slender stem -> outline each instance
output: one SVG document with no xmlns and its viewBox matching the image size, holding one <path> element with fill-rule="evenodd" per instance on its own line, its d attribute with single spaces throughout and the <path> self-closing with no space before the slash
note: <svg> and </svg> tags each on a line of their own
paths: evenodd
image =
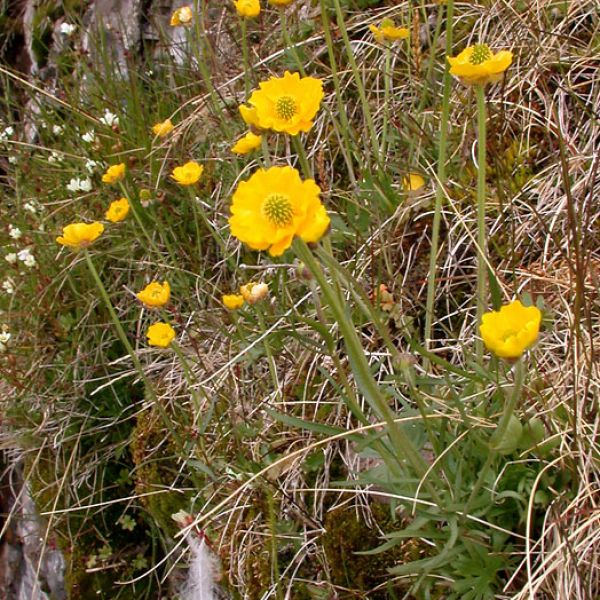
<svg viewBox="0 0 600 600">
<path fill-rule="evenodd" d="M 184 449 L 183 442 L 173 425 L 172 420 L 167 414 L 156 394 L 152 385 L 146 376 L 143 368 L 136 353 L 128 339 L 118 316 L 115 311 L 107 291 L 98 273 L 87 249 L 84 249 L 85 255 L 86 263 L 105 304 L 115 327 L 119 338 L 131 358 L 135 368 L 144 383 L 145 389 L 149 394 L 154 404 L 158 409 L 165 424 L 181 449 Z"/>
<path fill-rule="evenodd" d="M 300 74 L 304 77 L 306 76 L 306 72 L 303 65 L 295 45 L 292 41 L 289 32 L 287 18 L 286 14 L 286 10 L 284 6 L 279 9 L 281 20 L 283 41 L 284 47 L 289 48 L 298 67 Z"/>
<path fill-rule="evenodd" d="M 248 54 L 247 31 L 247 19 L 242 17 L 241 20 L 242 49 L 243 58 L 244 76 L 245 90 L 245 94 L 246 100 L 249 96 L 250 92 L 250 75 Z"/>
<path fill-rule="evenodd" d="M 294 136 L 291 136 L 292 144 L 297 154 L 304 176 L 312 178 L 312 170 L 309 163 L 304 147 L 298 135 Z"/>
<path fill-rule="evenodd" d="M 389 436 L 398 460 L 402 465 L 403 458 L 407 460 L 419 477 L 423 477 L 428 469 L 426 463 L 402 428 L 395 422 L 393 412 L 374 378 L 352 321 L 348 316 L 345 306 L 345 300 L 337 294 L 328 282 L 320 266 L 305 242 L 297 237 L 293 243 L 293 249 L 311 272 L 319 285 L 324 296 L 327 301 L 344 339 L 350 365 L 354 374 L 358 387 L 377 415 L 385 421 L 388 427 Z M 435 490 L 428 480 L 424 480 L 424 485 L 437 503 L 439 499 Z"/>
<path fill-rule="evenodd" d="M 380 151 L 381 154 L 384 158 L 386 156 L 387 136 L 388 131 L 390 108 L 390 95 L 393 84 L 393 78 L 391 70 L 391 45 L 386 43 L 385 54 L 384 83 L 384 113 L 382 129 L 382 135 Z"/>
<path fill-rule="evenodd" d="M 262 307 L 259 304 L 255 306 L 256 310 L 256 313 L 260 327 L 261 336 L 265 335 L 263 342 L 264 349 L 266 354 L 273 387 L 277 391 L 278 397 L 281 393 L 280 386 L 277 373 L 277 369 L 270 345 L 268 341 L 268 336 L 266 335 L 267 329 Z"/>
<path fill-rule="evenodd" d="M 488 470 L 498 454 L 497 445 L 504 438 L 516 405 L 521 395 L 525 373 L 524 359 L 520 358 L 515 365 L 514 370 L 514 384 L 506 393 L 507 398 L 502 416 L 496 430 L 493 435 L 486 460 L 481 470 L 478 478 L 472 490 L 468 500 L 463 510 L 463 514 L 467 515 L 474 501 L 482 487 L 488 474 Z"/>
<path fill-rule="evenodd" d="M 379 151 L 379 145 L 375 128 L 369 104 L 366 94 L 360 71 L 356 61 L 345 24 L 342 8 L 339 0 L 333 0 L 336 13 L 337 24 L 342 37 L 359 96 L 362 110 L 366 123 L 369 134 L 371 144 L 371 148 L 374 160 L 379 164 L 380 160 Z"/>
<path fill-rule="evenodd" d="M 437 169 L 437 177 L 435 193 L 435 202 L 433 219 L 426 301 L 424 336 L 425 349 L 430 350 L 432 326 L 434 319 L 434 308 L 436 284 L 437 256 L 438 252 L 442 207 L 444 195 L 444 187 L 446 180 L 446 160 L 450 102 L 451 78 L 447 63 L 444 73 L 441 124 L 439 135 Z M 451 55 L 452 49 L 453 25 L 453 6 L 454 0 L 448 0 L 447 8 L 446 45 L 446 55 Z M 423 366 L 426 371 L 429 366 L 429 360 L 424 357 Z"/>
<path fill-rule="evenodd" d="M 268 143 L 267 134 L 263 133 L 261 137 L 261 145 L 264 163 L 266 168 L 269 168 L 271 165 L 271 161 Z"/>
<path fill-rule="evenodd" d="M 477 304 L 476 323 L 479 324 L 485 310 L 486 302 L 487 276 L 487 248 L 485 219 L 486 199 L 486 109 L 484 88 L 483 84 L 475 86 L 477 101 L 478 137 L 477 145 L 478 151 L 477 204 Z M 476 353 L 480 363 L 483 357 L 483 341 L 478 338 L 476 342 Z"/>
</svg>

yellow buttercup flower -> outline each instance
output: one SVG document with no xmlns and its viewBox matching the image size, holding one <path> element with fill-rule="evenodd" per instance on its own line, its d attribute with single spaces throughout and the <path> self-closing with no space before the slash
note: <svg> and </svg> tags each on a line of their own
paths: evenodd
<svg viewBox="0 0 600 600">
<path fill-rule="evenodd" d="M 289 166 L 257 170 L 248 180 L 240 182 L 233 195 L 229 222 L 232 235 L 255 250 L 268 250 L 271 256 L 279 256 L 291 245 L 293 238 L 297 235 L 306 242 L 316 242 L 323 236 L 329 226 L 330 220 L 319 198 L 321 190 L 312 179 L 302 180 L 298 171 Z"/>
<path fill-rule="evenodd" d="M 240 294 L 231 294 L 227 295 L 222 295 L 222 302 L 225 307 L 230 310 L 236 310 L 242 307 L 244 303 L 244 297 Z"/>
<path fill-rule="evenodd" d="M 319 108 L 324 95 L 322 81 L 312 77 L 302 77 L 297 73 L 291 73 L 286 71 L 283 77 L 272 77 L 268 80 L 259 84 L 259 89 L 253 92 L 248 101 L 249 107 L 240 107 L 240 111 L 246 123 L 265 129 L 296 135 L 300 132 L 308 132 L 313 124 L 313 120 Z"/>
<path fill-rule="evenodd" d="M 60 244 L 76 249 L 87 247 L 99 237 L 104 232 L 104 225 L 99 222 L 94 222 L 89 224 L 85 223 L 73 223 L 63 227 L 63 232 L 62 236 L 57 237 L 56 241 Z"/>
<path fill-rule="evenodd" d="M 238 108 L 241 116 L 245 123 L 250 126 L 258 127 L 258 118 L 256 108 L 244 105 L 240 105 Z"/>
<path fill-rule="evenodd" d="M 499 311 L 492 311 L 484 314 L 479 329 L 483 340 L 487 348 L 492 351 L 498 356 L 504 358 L 517 358 L 537 340 L 541 322 L 541 312 L 536 306 L 525 307 L 518 299 L 506 305 L 502 306 Z"/>
<path fill-rule="evenodd" d="M 424 186 L 425 182 L 424 178 L 420 175 L 416 173 L 409 173 L 408 176 L 404 177 L 402 181 L 402 186 L 405 192 L 412 192 L 417 191 Z"/>
<path fill-rule="evenodd" d="M 241 286 L 240 291 L 242 297 L 248 304 L 252 305 L 262 300 L 267 297 L 269 290 L 268 285 L 264 283 L 251 282 Z"/>
<path fill-rule="evenodd" d="M 162 322 L 157 322 L 150 326 L 147 331 L 147 337 L 149 345 L 164 348 L 169 346 L 175 337 L 175 331 L 169 324 Z"/>
<path fill-rule="evenodd" d="M 484 85 L 495 82 L 500 80 L 505 70 L 510 66 L 513 56 L 512 52 L 508 51 L 501 51 L 494 55 L 486 44 L 478 44 L 465 48 L 457 57 L 446 57 L 451 66 L 450 73 L 458 77 L 464 85 Z"/>
<path fill-rule="evenodd" d="M 234 4 L 238 15 L 244 18 L 252 18 L 257 17 L 260 13 L 260 5 L 259 0 L 234 0 Z"/>
<path fill-rule="evenodd" d="M 152 127 L 152 132 L 157 136 L 161 138 L 166 137 L 174 128 L 174 127 L 170 119 L 166 119 L 165 121 L 157 123 Z"/>
<path fill-rule="evenodd" d="M 120 164 L 110 166 L 102 177 L 102 180 L 104 183 L 113 184 L 123 179 L 125 175 L 125 169 L 126 171 L 125 163 L 118 163 Z"/>
<path fill-rule="evenodd" d="M 237 141 L 232 148 L 232 152 L 237 154 L 244 155 L 256 149 L 261 146 L 262 140 L 262 135 L 257 135 L 251 132 L 249 132 Z"/>
<path fill-rule="evenodd" d="M 191 25 L 193 18 L 193 11 L 191 6 L 187 5 L 179 8 L 175 10 L 172 14 L 170 22 L 170 26 L 187 26 Z"/>
<path fill-rule="evenodd" d="M 392 42 L 398 40 L 410 38 L 410 31 L 406 28 L 400 27 L 396 27 L 391 19 L 384 19 L 378 27 L 372 24 L 368 27 L 378 43 L 383 43 L 384 41 L 388 41 Z"/>
<path fill-rule="evenodd" d="M 125 198 L 121 198 L 112 202 L 109 207 L 105 214 L 105 218 L 109 221 L 115 223 L 119 222 L 125 219 L 128 214 L 130 210 L 130 206 L 128 200 Z"/>
<path fill-rule="evenodd" d="M 294 1 L 292 0 L 268 0 L 268 3 L 275 6 L 286 6 L 292 3 Z"/>
<path fill-rule="evenodd" d="M 170 297 L 170 285 L 166 280 L 162 284 L 156 281 L 153 281 L 144 288 L 144 289 L 135 295 L 147 308 L 156 308 L 166 305 Z"/>
<path fill-rule="evenodd" d="M 172 174 L 172 178 L 181 185 L 187 186 L 192 185 L 198 182 L 203 172 L 204 167 L 196 162 L 194 161 L 190 161 L 182 166 L 174 168 Z"/>
</svg>

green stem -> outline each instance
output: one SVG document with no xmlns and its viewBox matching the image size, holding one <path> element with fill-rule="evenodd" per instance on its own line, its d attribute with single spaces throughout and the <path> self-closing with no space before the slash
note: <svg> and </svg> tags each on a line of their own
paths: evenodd
<svg viewBox="0 0 600 600">
<path fill-rule="evenodd" d="M 333 0 L 335 9 L 338 27 L 344 43 L 345 48 L 359 96 L 363 113 L 369 134 L 371 144 L 371 148 L 374 160 L 379 164 L 380 163 L 379 146 L 376 132 L 360 71 L 353 53 L 345 23 L 342 8 L 339 0 Z M 328 10 L 324 6 L 322 0 L 322 10 Z"/>
<path fill-rule="evenodd" d="M 475 87 L 477 99 L 478 139 L 477 143 L 478 151 L 477 203 L 477 304 L 476 323 L 480 324 L 486 305 L 487 273 L 486 231 L 485 220 L 486 198 L 486 110 L 484 86 L 479 84 Z M 476 342 L 476 351 L 477 357 L 480 363 L 483 357 L 483 341 L 478 338 Z"/>
<path fill-rule="evenodd" d="M 276 365 L 268 340 L 268 336 L 266 335 L 267 329 L 260 301 L 256 307 L 256 312 L 260 328 L 261 336 L 264 336 L 263 344 L 267 358 L 270 373 L 272 381 L 273 389 L 277 391 L 277 395 L 279 396 L 281 392 L 278 378 Z"/>
<path fill-rule="evenodd" d="M 248 99 L 250 92 L 251 85 L 250 84 L 250 78 L 249 63 L 248 54 L 247 31 L 247 19 L 242 17 L 241 20 L 242 49 L 243 59 L 244 72 L 245 94 L 246 99 Z"/>
<path fill-rule="evenodd" d="M 284 5 L 279 9 L 281 20 L 283 41 L 284 47 L 289 48 L 298 67 L 298 69 L 302 77 L 306 77 L 306 72 L 296 48 L 295 44 L 292 43 L 289 33 L 288 25 L 287 20 L 286 11 Z"/>
<path fill-rule="evenodd" d="M 323 294 L 328 303 L 344 339 L 350 365 L 355 377 L 358 387 L 379 418 L 385 421 L 388 427 L 390 439 L 396 453 L 396 457 L 401 465 L 405 458 L 419 477 L 423 477 L 428 469 L 426 463 L 404 431 L 395 421 L 393 412 L 373 376 L 354 326 L 345 309 L 345 299 L 337 294 L 328 282 L 320 266 L 305 242 L 296 237 L 292 246 L 297 255 L 312 273 L 320 287 Z M 425 480 L 424 485 L 437 503 L 438 499 L 437 493 L 429 481 Z"/>
<path fill-rule="evenodd" d="M 149 394 L 154 404 L 158 409 L 165 424 L 181 449 L 184 449 L 183 442 L 173 425 L 172 420 L 167 414 L 155 392 L 153 386 L 147 378 L 137 355 L 134 349 L 129 341 L 117 314 L 113 306 L 107 291 L 98 273 L 87 249 L 84 252 L 87 265 L 92 276 L 106 306 L 117 332 L 119 338 L 132 360 L 133 364 L 144 384 L 146 390 Z"/>
<path fill-rule="evenodd" d="M 381 156 L 386 157 L 387 136 L 390 110 L 390 105 L 389 107 L 391 89 L 393 85 L 393 77 L 391 71 L 391 48 L 390 44 L 386 44 L 385 53 L 384 82 L 384 113 L 382 129 L 382 135 L 380 152 Z"/>
<path fill-rule="evenodd" d="M 525 367 L 523 359 L 521 357 L 514 366 L 514 385 L 506 392 L 507 399 L 502 416 L 496 430 L 493 435 L 486 460 L 481 470 L 478 478 L 472 490 L 468 500 L 463 510 L 463 514 L 467 515 L 473 503 L 484 483 L 488 473 L 489 468 L 498 455 L 498 451 L 493 441 L 500 442 L 506 433 L 517 403 L 522 391 L 525 373 Z"/>
<path fill-rule="evenodd" d="M 425 348 L 430 349 L 432 326 L 434 319 L 434 308 L 436 284 L 437 258 L 438 251 L 443 198 L 446 179 L 446 161 L 450 103 L 451 79 L 448 64 L 446 64 L 443 82 L 443 90 L 441 124 L 438 147 L 437 174 L 434 211 L 427 288 L 425 316 L 424 338 Z M 451 55 L 452 51 L 453 23 L 453 0 L 448 0 L 447 8 L 446 45 L 446 55 Z M 429 366 L 429 360 L 424 357 L 423 366 L 426 371 Z"/>
<path fill-rule="evenodd" d="M 308 178 L 312 178 L 313 174 L 304 148 L 299 138 L 299 134 L 295 136 L 291 136 L 292 144 L 297 154 L 304 176 Z"/>
<path fill-rule="evenodd" d="M 266 168 L 269 168 L 271 165 L 271 161 L 268 143 L 267 134 L 263 133 L 261 136 L 261 145 L 264 163 Z"/>
</svg>

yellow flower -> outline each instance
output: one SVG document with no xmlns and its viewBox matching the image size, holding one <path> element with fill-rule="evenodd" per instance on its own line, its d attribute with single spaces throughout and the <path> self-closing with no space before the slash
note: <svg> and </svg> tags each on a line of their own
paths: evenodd
<svg viewBox="0 0 600 600">
<path fill-rule="evenodd" d="M 509 304 L 501 307 L 499 311 L 492 311 L 484 314 L 479 329 L 484 342 L 488 349 L 494 352 L 497 356 L 505 358 L 517 358 L 537 340 L 541 321 L 541 311 L 535 306 L 524 307 L 518 299 Z"/>
<path fill-rule="evenodd" d="M 203 172 L 204 167 L 196 162 L 194 161 L 189 161 L 184 165 L 173 169 L 172 178 L 181 185 L 188 186 L 197 183 Z"/>
<path fill-rule="evenodd" d="M 268 3 L 275 6 L 285 6 L 290 5 L 293 0 L 268 0 Z"/>
<path fill-rule="evenodd" d="M 302 77 L 297 73 L 286 72 L 282 78 L 272 77 L 267 81 L 259 83 L 259 89 L 254 91 L 248 101 L 249 107 L 244 108 L 240 107 L 240 111 L 246 123 L 257 126 L 262 129 L 269 129 L 280 132 L 296 135 L 300 132 L 308 132 L 313 125 L 313 121 L 324 95 L 321 80 L 310 77 Z"/>
<path fill-rule="evenodd" d="M 240 292 L 242 297 L 248 304 L 252 305 L 264 299 L 269 294 L 269 289 L 267 284 L 262 283 L 251 282 L 247 284 L 240 287 Z"/>
<path fill-rule="evenodd" d="M 130 208 L 129 201 L 125 198 L 121 198 L 112 202 L 109 207 L 105 214 L 105 218 L 111 222 L 116 223 L 121 221 L 125 219 L 129 212 Z"/>
<path fill-rule="evenodd" d="M 391 41 L 391 42 L 402 39 L 406 39 L 410 37 L 410 31 L 406 28 L 400 27 L 396 27 L 391 19 L 384 19 L 378 27 L 372 24 L 368 27 L 378 43 L 382 43 L 385 41 Z"/>
<path fill-rule="evenodd" d="M 269 250 L 270 256 L 279 256 L 291 245 L 293 238 L 297 235 L 307 242 L 317 242 L 328 229 L 330 220 L 319 198 L 321 190 L 312 179 L 302 180 L 298 171 L 289 166 L 257 170 L 248 180 L 240 182 L 233 195 L 229 222 L 232 235 L 255 250 Z"/>
<path fill-rule="evenodd" d="M 259 0 L 234 0 L 234 4 L 237 12 L 239 16 L 246 18 L 252 18 L 257 17 L 260 13 L 260 5 Z"/>
<path fill-rule="evenodd" d="M 407 192 L 412 192 L 417 191 L 424 186 L 425 182 L 424 178 L 420 175 L 416 173 L 409 173 L 409 175 L 403 178 L 402 183 L 403 190 Z"/>
<path fill-rule="evenodd" d="M 157 322 L 150 326 L 147 331 L 147 337 L 149 345 L 164 348 L 168 347 L 175 337 L 175 331 L 169 324 L 162 322 Z"/>
<path fill-rule="evenodd" d="M 464 85 L 484 85 L 495 82 L 500 80 L 505 70 L 510 66 L 513 56 L 512 52 L 508 51 L 501 51 L 494 55 L 486 44 L 478 44 L 465 48 L 457 57 L 446 57 L 451 66 L 450 73 L 458 77 Z"/>
<path fill-rule="evenodd" d="M 61 244 L 67 246 L 77 249 L 88 246 L 98 238 L 104 232 L 104 225 L 99 222 L 94 222 L 89 224 L 85 223 L 73 223 L 63 227 L 63 232 L 62 236 L 57 237 L 56 241 Z"/>
<path fill-rule="evenodd" d="M 187 26 L 191 24 L 193 19 L 193 11 L 191 6 L 187 5 L 179 8 L 175 10 L 172 14 L 170 22 L 170 26 Z"/>
<path fill-rule="evenodd" d="M 170 119 L 166 119 L 165 121 L 157 123 L 152 127 L 152 132 L 157 136 L 161 138 L 166 137 L 174 128 L 174 127 Z"/>
<path fill-rule="evenodd" d="M 102 182 L 112 184 L 122 180 L 125 175 L 125 163 L 121 163 L 109 167 L 106 172 L 102 177 Z"/>
<path fill-rule="evenodd" d="M 153 281 L 144 288 L 144 289 L 135 295 L 147 308 L 156 308 L 166 305 L 170 297 L 170 285 L 166 280 L 162 284 L 156 281 Z"/>
<path fill-rule="evenodd" d="M 240 105 L 238 108 L 243 120 L 247 125 L 251 126 L 258 127 L 258 120 L 256 108 L 244 105 Z"/>
<path fill-rule="evenodd" d="M 227 295 L 222 295 L 222 302 L 227 309 L 232 310 L 236 310 L 242 307 L 244 303 L 244 297 L 240 294 L 231 294 Z"/>
<path fill-rule="evenodd" d="M 237 154 L 244 155 L 256 149 L 261 146 L 262 139 L 262 135 L 256 135 L 252 132 L 248 132 L 248 133 L 237 141 L 232 148 L 232 152 Z"/>
</svg>

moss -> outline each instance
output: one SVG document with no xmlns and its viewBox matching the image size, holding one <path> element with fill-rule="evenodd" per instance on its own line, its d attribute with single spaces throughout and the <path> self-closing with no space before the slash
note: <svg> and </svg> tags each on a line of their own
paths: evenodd
<svg viewBox="0 0 600 600">
<path fill-rule="evenodd" d="M 399 563 L 414 559 L 414 549 L 408 544 L 401 544 L 390 550 L 374 555 L 360 555 L 355 553 L 375 549 L 386 540 L 381 539 L 378 529 L 369 527 L 367 523 L 359 519 L 354 508 L 342 507 L 329 512 L 325 520 L 325 532 L 321 539 L 329 567 L 332 583 L 347 589 L 364 592 L 371 590 L 389 579 L 388 569 Z M 381 530 L 387 532 L 399 529 L 399 524 L 393 521 L 388 507 L 374 503 L 370 508 L 372 516 Z M 372 600 L 389 598 L 388 590 L 374 593 L 370 593 L 368 597 Z M 346 598 L 357 598 L 356 594 L 349 592 Z"/>
<path fill-rule="evenodd" d="M 190 510 L 191 493 L 184 494 L 176 491 L 153 494 L 148 493 L 169 487 L 173 484 L 174 479 L 180 477 L 177 461 L 178 452 L 174 442 L 169 436 L 165 442 L 165 434 L 161 414 L 154 408 L 140 415 L 132 432 L 130 449 L 135 467 L 135 492 L 140 495 L 140 501 L 149 514 L 154 523 L 165 536 L 171 538 L 179 531 L 178 525 L 173 521 L 171 515 L 181 510 Z M 182 480 L 183 487 L 190 487 L 186 482 Z"/>
</svg>

